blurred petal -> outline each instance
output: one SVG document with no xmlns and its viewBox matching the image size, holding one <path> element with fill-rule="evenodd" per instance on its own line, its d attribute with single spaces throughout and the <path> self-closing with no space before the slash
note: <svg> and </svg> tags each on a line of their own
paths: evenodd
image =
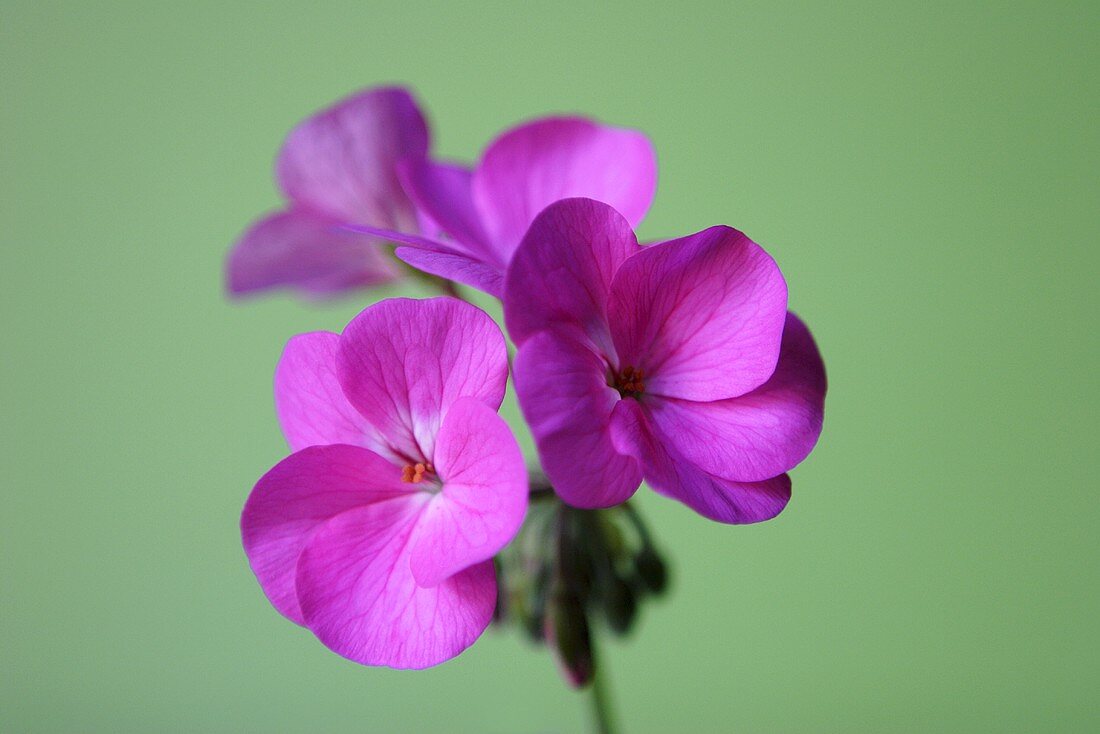
<svg viewBox="0 0 1100 734">
<path fill-rule="evenodd" d="M 656 188 L 656 156 L 648 139 L 641 132 L 602 125 L 582 118 L 547 118 L 525 124 L 505 132 L 488 147 L 474 174 L 473 197 L 490 239 L 507 254 L 515 249 L 535 216 L 551 203 L 564 198 L 585 197 L 605 202 L 621 212 L 631 226 L 636 226 L 648 210 Z"/>
<path fill-rule="evenodd" d="M 244 233 L 231 250 L 226 263 L 227 286 L 230 292 L 237 296 L 278 287 L 290 287 L 311 296 L 327 296 L 355 288 L 388 282 L 398 278 L 397 268 L 381 240 L 341 229 L 336 221 L 320 215 L 303 211 L 291 210 L 270 215 L 256 222 Z"/>
<path fill-rule="evenodd" d="M 245 505 L 240 522 L 244 548 L 252 568 L 265 594 L 280 613 L 299 624 L 305 624 L 296 593 L 295 576 L 299 556 L 312 534 L 322 523 L 349 509 L 409 495 L 411 485 L 400 482 L 400 471 L 392 464 L 368 450 L 351 446 L 336 445 L 311 447 L 293 454 L 275 466 L 257 482 Z"/>
<path fill-rule="evenodd" d="M 433 464 L 443 484 L 442 491 L 434 495 L 423 510 L 411 543 L 411 563 L 413 575 L 420 586 L 434 586 L 466 567 L 490 559 L 513 538 L 521 525 L 526 511 L 528 494 L 527 472 L 522 453 L 507 424 L 492 410 L 476 399 L 462 398 L 455 402 L 445 416 L 437 441 Z"/>
<path fill-rule="evenodd" d="M 607 365 L 580 336 L 541 332 L 526 341 L 517 352 L 514 368 L 516 389 L 520 404 L 538 447 L 543 469 L 560 497 L 569 504 L 584 508 L 609 507 L 623 502 L 635 492 L 641 481 L 641 472 L 637 461 L 616 451 L 609 433 L 610 415 L 621 396 L 607 384 Z"/>
<path fill-rule="evenodd" d="M 496 599 L 496 584 L 493 563 L 485 560 L 427 589 L 414 581 L 409 560 L 410 538 L 428 494 L 419 492 L 412 496 L 357 508 L 335 517 L 317 530 L 299 558 L 296 581 L 300 603 L 306 623 L 322 643 L 342 656 L 365 665 L 382 665 L 398 668 L 423 668 L 444 662 L 460 653 L 480 636 L 491 619 Z"/>
<path fill-rule="evenodd" d="M 505 284 L 505 317 L 510 336 L 519 345 L 538 331 L 561 326 L 575 326 L 586 333 L 605 353 L 612 354 L 613 350 L 607 323 L 607 303 L 614 274 L 621 264 L 638 251 L 637 240 L 627 221 L 610 206 L 590 199 L 569 199 L 550 205 L 535 219 L 510 264 Z"/>
<path fill-rule="evenodd" d="M 415 299 L 388 299 L 367 308 L 348 324 L 342 335 L 337 355 L 337 374 L 347 399 L 386 440 L 395 452 L 410 461 L 431 461 L 442 417 L 459 397 L 475 397 L 496 410 L 503 399 L 508 369 L 506 348 L 501 331 L 488 315 L 474 306 L 452 298 Z"/>
<path fill-rule="evenodd" d="M 436 225 L 459 245 L 456 249 L 479 255 L 487 262 L 496 265 L 502 272 L 506 261 L 490 247 L 472 199 L 471 186 L 472 172 L 468 169 L 457 165 L 434 162 L 424 158 L 405 161 L 399 168 L 400 176 L 409 195 L 420 211 L 424 212 Z"/>
<path fill-rule="evenodd" d="M 291 131 L 278 156 L 276 170 L 281 187 L 291 200 L 344 221 L 373 224 L 396 229 L 410 229 L 416 225 L 416 214 L 398 179 L 396 167 L 400 160 L 426 157 L 429 141 L 426 123 L 415 101 L 406 90 L 399 88 L 378 88 L 359 92 L 308 118 Z"/>
<path fill-rule="evenodd" d="M 499 299 L 503 294 L 503 276 L 500 270 L 493 266 L 465 254 L 440 250 L 421 249 L 416 247 L 398 247 L 395 252 L 398 258 L 418 270 L 477 289 Z"/>
<path fill-rule="evenodd" d="M 720 225 L 686 237 L 647 247 L 624 263 L 614 277 L 608 311 L 615 343 L 622 364 L 644 370 L 647 393 L 701 401 L 717 400 L 739 396 L 761 385 L 775 370 L 786 313 L 787 290 L 782 276 L 771 256 L 741 233 Z"/>
<path fill-rule="evenodd" d="M 642 464 L 646 482 L 657 492 L 681 502 L 705 517 L 722 523 L 747 524 L 771 519 L 782 511 L 790 498 L 790 478 L 785 474 L 758 482 L 738 482 L 716 476 L 703 470 L 679 453 L 678 449 L 653 433 L 643 408 L 636 400 L 626 399 L 617 404 L 611 420 L 611 431 L 617 450 L 632 453 Z"/>
<path fill-rule="evenodd" d="M 503 270 L 481 256 L 467 251 L 461 243 L 405 233 L 364 225 L 348 225 L 347 230 L 403 243 L 407 246 L 398 247 L 395 254 L 407 264 L 424 272 L 473 287 L 500 298 L 503 290 Z"/>
<path fill-rule="evenodd" d="M 696 402 L 670 398 L 656 398 L 644 401 L 651 419 L 653 431 L 660 441 L 675 448 L 686 459 L 708 473 L 744 481 L 761 481 L 790 470 L 808 456 L 816 443 L 822 427 L 826 381 L 823 363 L 808 329 L 794 314 L 788 314 L 777 369 L 769 380 L 753 391 L 740 397 L 715 402 Z"/>
</svg>

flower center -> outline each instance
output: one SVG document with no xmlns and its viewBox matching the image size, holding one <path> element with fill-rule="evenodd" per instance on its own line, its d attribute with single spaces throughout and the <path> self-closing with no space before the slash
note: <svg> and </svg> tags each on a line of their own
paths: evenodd
<svg viewBox="0 0 1100 734">
<path fill-rule="evenodd" d="M 434 476 L 434 467 L 429 463 L 406 464 L 402 469 L 401 478 L 402 482 L 417 484 L 421 482 L 426 478 L 430 478 Z"/>
<path fill-rule="evenodd" d="M 626 366 L 617 372 L 612 371 L 610 385 L 616 389 L 623 397 L 637 397 L 644 392 L 645 388 L 643 370 L 635 368 L 631 366 Z"/>
</svg>

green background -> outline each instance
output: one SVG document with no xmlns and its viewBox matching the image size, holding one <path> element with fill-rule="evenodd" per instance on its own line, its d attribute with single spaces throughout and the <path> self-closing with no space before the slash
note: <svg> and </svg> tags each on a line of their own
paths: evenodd
<svg viewBox="0 0 1100 734">
<path fill-rule="evenodd" d="M 286 452 L 271 409 L 270 376 L 284 340 L 298 331 L 340 328 L 365 302 L 308 305 L 283 296 L 230 304 L 220 286 L 223 252 L 251 218 L 278 205 L 270 164 L 285 131 L 307 114 L 360 87 L 394 80 L 414 86 L 432 118 L 438 153 L 471 160 L 497 131 L 531 115 L 576 111 L 648 132 L 660 153 L 660 186 L 642 238 L 685 234 L 719 222 L 738 226 L 773 252 L 789 280 L 792 306 L 813 326 L 831 374 L 826 428 L 816 453 L 795 472 L 795 498 L 780 519 L 756 527 L 720 527 L 642 489 L 641 504 L 676 566 L 673 594 L 647 609 L 636 635 L 606 649 L 612 687 L 626 732 L 1081 731 L 1098 726 L 1097 396 L 1098 7 L 1093 3 L 725 3 L 695 4 L 503 3 L 64 3 L 4 1 L 0 8 L 0 283 L 2 346 L 0 381 L 0 731 L 575 732 L 585 727 L 584 700 L 564 687 L 547 656 L 511 634 L 490 633 L 458 659 L 425 673 L 362 668 L 337 657 L 271 609 L 248 570 L 235 526 L 250 484 Z"/>
</svg>

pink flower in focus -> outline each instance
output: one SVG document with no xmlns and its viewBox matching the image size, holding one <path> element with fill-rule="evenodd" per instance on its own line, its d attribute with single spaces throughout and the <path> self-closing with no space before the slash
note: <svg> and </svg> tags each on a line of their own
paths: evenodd
<svg viewBox="0 0 1100 734">
<path fill-rule="evenodd" d="M 423 271 L 474 287 L 501 298 L 504 274 L 512 255 L 534 217 L 549 204 L 567 197 L 589 197 L 612 204 L 635 227 L 645 215 L 655 194 L 657 173 L 656 155 L 648 139 L 641 132 L 602 125 L 584 118 L 545 118 L 508 130 L 491 143 L 474 170 L 421 158 L 408 158 L 399 167 L 402 182 L 421 214 L 439 229 L 435 236 L 416 236 L 379 225 L 350 228 L 407 243 L 395 252 L 400 259 Z"/>
<path fill-rule="evenodd" d="M 751 523 L 775 517 L 790 498 L 790 480 L 786 473 L 809 454 L 821 431 L 826 384 L 823 364 L 808 329 L 787 308 L 786 284 L 771 257 L 739 231 L 719 226 L 675 240 L 640 248 L 628 220 L 606 204 L 586 199 L 570 199 L 553 204 L 537 217 L 512 260 L 505 287 L 505 317 L 510 334 L 519 347 L 514 366 L 517 395 L 537 443 L 544 471 L 564 501 L 582 508 L 608 507 L 629 499 L 644 478 L 653 489 L 682 502 L 708 518 L 727 523 Z"/>
<path fill-rule="evenodd" d="M 390 299 L 365 309 L 340 335 L 324 332 L 299 335 L 289 342 L 276 371 L 276 403 L 280 422 L 293 452 L 258 481 L 240 518 L 243 540 L 250 564 L 270 602 L 286 617 L 309 628 L 328 648 L 358 663 L 420 669 L 456 656 L 478 638 L 490 621 L 496 601 L 496 582 L 492 558 L 517 533 L 526 511 L 528 488 L 523 456 L 508 426 L 496 413 L 504 394 L 508 367 L 503 334 L 484 312 L 452 298 L 422 300 Z"/>
<path fill-rule="evenodd" d="M 345 224 L 364 224 L 415 232 L 418 228 L 416 211 L 397 178 L 397 161 L 425 159 L 430 139 L 425 121 L 412 95 L 402 88 L 377 88 L 359 92 L 306 119 L 291 131 L 277 157 L 276 180 L 289 201 L 286 209 L 259 219 L 243 234 L 230 253 L 227 262 L 227 285 L 234 296 L 279 287 L 291 287 L 313 297 L 330 295 L 356 288 L 391 281 L 399 276 L 398 267 L 379 238 L 342 230 Z"/>
</svg>

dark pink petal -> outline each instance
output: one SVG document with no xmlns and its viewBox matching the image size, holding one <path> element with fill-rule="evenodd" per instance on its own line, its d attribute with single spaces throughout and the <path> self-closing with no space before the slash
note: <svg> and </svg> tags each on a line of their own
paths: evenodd
<svg viewBox="0 0 1100 734">
<path fill-rule="evenodd" d="M 548 205 L 563 198 L 586 197 L 605 202 L 621 212 L 631 226 L 636 226 L 647 212 L 655 192 L 657 170 L 654 149 L 641 132 L 602 125 L 581 118 L 548 118 L 522 125 L 504 133 L 488 147 L 474 174 L 473 197 L 490 238 L 506 254 L 515 249 L 535 216 Z"/>
<path fill-rule="evenodd" d="M 410 159 L 399 166 L 399 174 L 407 192 L 420 211 L 426 214 L 436 226 L 460 244 L 459 249 L 480 255 L 485 261 L 494 264 L 502 271 L 507 261 L 492 249 L 483 230 L 479 215 L 474 206 L 471 189 L 472 172 L 468 169 L 457 165 L 440 163 L 424 159 Z"/>
<path fill-rule="evenodd" d="M 617 450 L 632 453 L 642 464 L 646 482 L 657 492 L 680 501 L 705 517 L 720 522 L 734 524 L 748 524 L 770 519 L 782 512 L 790 497 L 790 478 L 785 474 L 758 482 L 738 482 L 713 475 L 698 467 L 680 453 L 676 447 L 654 434 L 643 409 L 636 400 L 625 399 L 617 405 L 611 420 L 611 431 Z"/>
<path fill-rule="evenodd" d="M 411 536 L 428 495 L 420 491 L 413 495 L 350 510 L 332 519 L 316 531 L 298 560 L 296 586 L 306 624 L 325 645 L 342 656 L 365 665 L 382 665 L 398 668 L 423 668 L 444 662 L 460 653 L 480 636 L 491 619 L 497 597 L 493 563 L 485 560 L 429 588 L 419 586 L 413 577 L 409 559 Z"/>
<path fill-rule="evenodd" d="M 517 351 L 514 367 L 516 390 L 522 409 L 536 442 L 544 471 L 560 497 L 569 504 L 584 508 L 609 507 L 623 502 L 635 492 L 641 481 L 641 472 L 637 461 L 616 451 L 609 432 L 610 415 L 621 396 L 607 384 L 607 365 L 579 335 L 540 332 L 526 341 Z"/>
<path fill-rule="evenodd" d="M 536 217 L 511 262 L 505 282 L 505 317 L 510 336 L 519 345 L 536 332 L 565 325 L 578 327 L 608 354 L 613 353 L 607 322 L 607 305 L 613 277 L 620 266 L 640 249 L 629 223 L 609 205 L 589 199 L 567 199 L 550 205 Z"/>
<path fill-rule="evenodd" d="M 349 231 L 380 237 L 408 245 L 397 248 L 395 254 L 407 264 L 424 272 L 473 287 L 500 298 L 503 290 L 503 273 L 501 268 L 484 259 L 481 255 L 467 251 L 461 243 L 451 240 L 447 241 L 364 225 L 348 225 Z"/>
<path fill-rule="evenodd" d="M 451 252 L 469 254 L 464 246 L 457 242 L 438 239 L 438 232 L 433 236 L 413 234 L 388 228 L 362 224 L 346 224 L 341 227 L 348 232 L 365 235 L 383 240 L 401 243 L 417 248 L 435 251 Z M 422 221 L 436 229 L 434 221 L 427 217 L 422 217 Z"/>
<path fill-rule="evenodd" d="M 279 612 L 299 624 L 305 624 L 296 593 L 295 576 L 299 557 L 309 538 L 320 525 L 341 513 L 360 506 L 408 496 L 413 485 L 401 483 L 399 468 L 366 449 L 352 446 L 336 445 L 310 447 L 293 454 L 278 464 L 259 480 L 245 504 L 240 523 L 244 548 L 252 568 L 265 594 Z"/>
<path fill-rule="evenodd" d="M 295 336 L 288 341 L 275 372 L 275 405 L 280 424 L 291 449 L 296 451 L 312 445 L 343 444 L 363 446 L 383 453 L 384 444 L 374 429 L 347 400 L 336 376 L 336 355 L 340 339 L 339 335 L 328 332 L 314 332 Z"/>
<path fill-rule="evenodd" d="M 720 225 L 683 238 L 649 246 L 623 264 L 613 279 L 608 312 L 621 364 L 644 370 L 647 393 L 700 401 L 717 400 L 739 396 L 764 383 L 775 369 L 786 312 L 787 291 L 783 277 L 771 257 L 742 233 Z"/>
<path fill-rule="evenodd" d="M 428 133 L 425 121 L 415 101 L 406 90 L 398 88 L 378 88 L 357 93 L 303 121 L 289 133 L 277 159 L 276 174 L 283 190 L 292 201 L 344 221 L 370 224 L 407 231 L 416 225 L 416 213 L 398 179 L 396 167 L 400 160 L 427 156 Z"/>
<path fill-rule="evenodd" d="M 795 315 L 788 313 L 776 372 L 765 383 L 746 395 L 722 401 L 698 402 L 669 398 L 644 399 L 655 436 L 675 448 L 690 462 L 709 473 L 742 481 L 761 481 L 790 470 L 808 456 L 821 433 L 826 385 L 824 366 L 809 330 Z"/>
<path fill-rule="evenodd" d="M 381 239 L 341 230 L 338 222 L 322 215 L 295 209 L 270 215 L 256 222 L 244 233 L 231 250 L 226 265 L 228 291 L 237 296 L 277 287 L 293 288 L 308 296 L 321 297 L 332 295 L 349 289 L 388 282 L 398 278 L 397 266 L 387 252 Z"/>
<path fill-rule="evenodd" d="M 476 258 L 463 253 L 424 249 L 413 247 L 398 247 L 395 252 L 398 258 L 420 271 L 475 288 L 499 299 L 503 296 L 503 275 L 499 269 Z"/>
<path fill-rule="evenodd" d="M 384 300 L 365 309 L 344 329 L 337 355 L 337 375 L 346 396 L 363 417 L 388 441 L 394 452 L 411 462 L 431 461 L 442 418 L 457 398 L 474 397 L 495 409 L 503 399 L 508 369 L 506 348 L 500 328 L 482 310 L 454 298 L 402 299 Z"/>
<path fill-rule="evenodd" d="M 414 577 L 420 586 L 434 586 L 466 567 L 490 559 L 513 538 L 521 525 L 526 511 L 528 492 L 527 472 L 522 453 L 507 424 L 492 410 L 475 398 L 462 398 L 455 402 L 445 416 L 437 441 L 433 464 L 443 484 L 442 491 L 434 495 L 423 510 L 411 544 L 411 564 Z"/>
</svg>

